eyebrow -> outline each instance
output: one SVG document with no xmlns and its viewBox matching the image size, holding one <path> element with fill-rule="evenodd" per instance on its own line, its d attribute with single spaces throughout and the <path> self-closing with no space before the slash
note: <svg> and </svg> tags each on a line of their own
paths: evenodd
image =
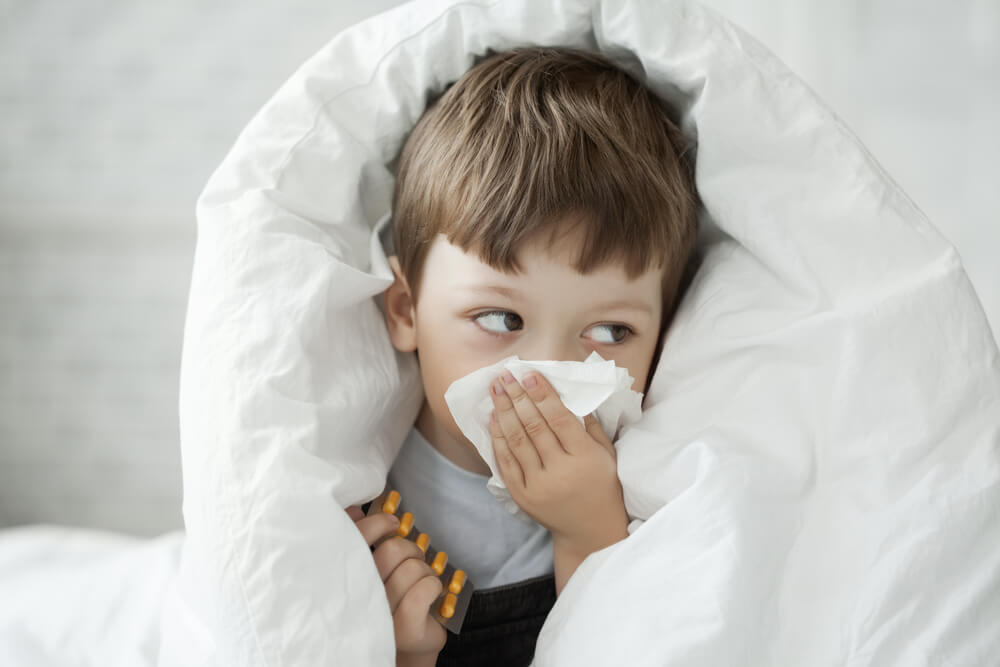
<svg viewBox="0 0 1000 667">
<path fill-rule="evenodd" d="M 595 304 L 592 309 L 597 310 L 624 309 L 643 312 L 652 316 L 652 309 L 650 305 L 644 302 L 639 301 L 621 300 L 616 300 L 599 304 Z M 482 285 L 484 286 L 465 287 L 464 291 L 479 293 L 495 293 L 510 299 L 515 299 L 523 296 L 521 291 L 514 288 L 506 287 L 498 285 Z"/>
</svg>

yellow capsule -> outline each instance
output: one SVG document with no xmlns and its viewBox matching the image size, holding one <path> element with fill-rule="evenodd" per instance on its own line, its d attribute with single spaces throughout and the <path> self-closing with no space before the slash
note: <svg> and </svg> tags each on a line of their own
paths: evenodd
<svg viewBox="0 0 1000 667">
<path fill-rule="evenodd" d="M 457 599 L 456 595 L 452 593 L 448 593 L 442 603 L 439 609 L 439 613 L 443 618 L 448 619 L 454 615 L 457 603 Z"/>
<path fill-rule="evenodd" d="M 421 533 L 416 540 L 417 547 L 418 545 L 422 552 L 426 553 L 428 547 L 430 542 L 430 536 L 426 533 Z"/>
<path fill-rule="evenodd" d="M 447 554 L 441 550 L 435 556 L 430 568 L 439 576 L 443 573 L 447 560 Z"/>
<path fill-rule="evenodd" d="M 456 594 L 460 593 L 467 578 L 466 573 L 462 570 L 457 570 L 454 572 L 447 589 L 452 593 Z"/>
<path fill-rule="evenodd" d="M 395 514 L 400 500 L 400 495 L 398 491 L 392 490 L 382 504 L 382 511 L 389 514 Z"/>
<path fill-rule="evenodd" d="M 400 520 L 400 524 L 396 534 L 400 537 L 407 537 L 412 528 L 414 519 L 412 513 L 408 512 L 405 512 Z"/>
</svg>

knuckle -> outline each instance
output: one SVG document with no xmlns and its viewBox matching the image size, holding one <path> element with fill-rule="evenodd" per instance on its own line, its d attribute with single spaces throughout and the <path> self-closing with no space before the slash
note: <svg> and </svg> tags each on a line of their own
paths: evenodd
<svg viewBox="0 0 1000 667">
<path fill-rule="evenodd" d="M 430 604 L 434 600 L 428 600 L 429 595 L 421 595 L 419 588 L 424 579 L 417 581 L 404 596 L 400 602 L 399 611 L 404 617 L 415 621 L 422 619 L 429 611 Z M 439 589 L 441 586 L 440 581 L 433 577 L 436 581 Z"/>
<path fill-rule="evenodd" d="M 423 559 L 425 554 L 417 545 L 415 540 L 417 535 L 419 535 L 419 531 L 411 528 L 409 536 L 415 539 L 411 539 L 397 536 L 407 557 Z"/>
<path fill-rule="evenodd" d="M 415 624 L 417 621 L 422 619 L 425 612 L 417 596 L 411 595 L 407 595 L 401 603 L 400 608 L 405 617 Z"/>
<path fill-rule="evenodd" d="M 429 606 L 437 597 L 441 596 L 444 591 L 444 586 L 439 577 L 431 570 L 425 578 L 418 583 L 425 586 L 426 597 L 424 601 Z"/>
<path fill-rule="evenodd" d="M 383 552 L 387 558 L 395 560 L 405 557 L 408 550 L 404 540 L 397 536 L 387 540 L 379 547 Z"/>
<path fill-rule="evenodd" d="M 362 533 L 366 534 L 371 543 L 375 543 L 393 532 L 388 521 L 380 516 L 367 517 Z"/>
<path fill-rule="evenodd" d="M 528 420 L 524 425 L 526 433 L 531 436 L 537 436 L 543 434 L 548 431 L 548 425 L 542 418 L 534 418 Z"/>
<path fill-rule="evenodd" d="M 425 561 L 419 558 L 413 557 L 409 557 L 404 560 L 400 567 L 402 572 L 407 578 L 415 583 L 421 577 L 430 569 Z"/>
<path fill-rule="evenodd" d="M 398 536 L 386 541 L 381 547 L 382 551 L 377 560 L 385 570 L 388 576 L 397 568 L 402 576 L 412 576 L 413 565 L 408 563 L 423 556 L 418 547 L 413 543 Z"/>
<path fill-rule="evenodd" d="M 567 410 L 568 411 L 560 412 L 551 418 L 551 422 L 554 429 L 562 431 L 571 428 L 579 423 L 575 415 Z"/>
<path fill-rule="evenodd" d="M 407 594 L 401 599 L 397 609 L 397 614 L 404 620 L 411 623 L 417 618 L 419 618 L 417 606 L 414 602 L 414 596 Z"/>
<path fill-rule="evenodd" d="M 526 441 L 526 435 L 523 431 L 519 430 L 508 435 L 507 440 L 508 444 L 511 449 L 515 449 L 524 445 Z"/>
</svg>

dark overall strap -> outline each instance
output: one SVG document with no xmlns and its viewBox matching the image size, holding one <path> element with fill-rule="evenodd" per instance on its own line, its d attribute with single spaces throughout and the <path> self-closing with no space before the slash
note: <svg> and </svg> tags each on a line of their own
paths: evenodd
<svg viewBox="0 0 1000 667">
<path fill-rule="evenodd" d="M 448 633 L 447 642 L 436 663 L 438 667 L 480 666 L 485 667 L 509 667 L 528 666 L 532 659 L 538 634 L 556 599 L 554 576 L 545 575 L 517 583 L 476 591 L 472 595 L 468 612 L 459 635 Z"/>
</svg>

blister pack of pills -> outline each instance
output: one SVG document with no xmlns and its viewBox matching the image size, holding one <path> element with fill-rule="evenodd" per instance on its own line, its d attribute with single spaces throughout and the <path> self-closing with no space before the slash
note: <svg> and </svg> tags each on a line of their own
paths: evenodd
<svg viewBox="0 0 1000 667">
<path fill-rule="evenodd" d="M 442 582 L 444 591 L 431 607 L 431 615 L 448 630 L 456 635 L 460 632 L 474 588 L 465 571 L 457 568 L 448 561 L 447 554 L 430 546 L 430 536 L 417 528 L 413 514 L 407 511 L 398 491 L 388 489 L 369 504 L 366 515 L 382 512 L 398 516 L 400 524 L 396 534 L 400 538 L 412 541 L 424 552 L 426 561 Z"/>
</svg>

